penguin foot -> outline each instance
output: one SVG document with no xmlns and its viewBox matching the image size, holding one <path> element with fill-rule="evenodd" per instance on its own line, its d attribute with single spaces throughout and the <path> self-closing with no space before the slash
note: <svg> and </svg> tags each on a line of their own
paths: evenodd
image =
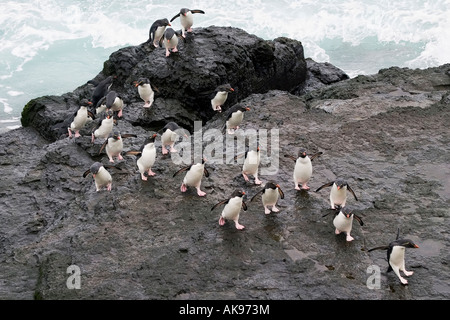
<svg viewBox="0 0 450 320">
<path fill-rule="evenodd" d="M 147 102 L 143 105 L 143 108 L 150 108 L 150 104 L 151 103 Z"/>
<path fill-rule="evenodd" d="M 91 142 L 94 143 L 95 137 L 93 133 L 92 135 Z"/>
<path fill-rule="evenodd" d="M 228 129 L 228 134 L 234 134 L 235 132 L 235 130 L 233 129 Z"/>
<path fill-rule="evenodd" d="M 297 185 L 295 185 L 295 190 L 301 190 L 299 186 Z"/>
<path fill-rule="evenodd" d="M 166 49 L 166 56 L 167 58 L 170 54 L 170 51 Z"/>
<path fill-rule="evenodd" d="M 123 160 L 123 156 L 122 158 L 121 154 L 118 155 L 118 160 Z"/>
<path fill-rule="evenodd" d="M 262 183 L 262 181 L 257 178 L 255 178 L 255 184 L 257 185 L 261 185 Z"/>
<path fill-rule="evenodd" d="M 300 189 L 305 190 L 310 190 L 310 187 L 305 184 L 301 186 L 303 187 Z"/>
<path fill-rule="evenodd" d="M 407 276 L 411 276 L 414 272 L 413 271 L 409 271 L 403 270 L 403 273 Z"/>
<path fill-rule="evenodd" d="M 69 139 L 70 138 L 72 138 L 72 132 L 70 128 L 68 128 Z"/>
<path fill-rule="evenodd" d="M 269 209 L 265 207 L 265 214 L 270 214 L 271 213 L 271 209 L 270 211 Z"/>
<path fill-rule="evenodd" d="M 178 151 L 172 147 L 171 146 L 170 152 L 173 153 L 171 152 L 177 153 Z"/>
<path fill-rule="evenodd" d="M 121 109 L 118 113 L 118 117 L 122 117 L 123 116 L 123 112 Z"/>
<path fill-rule="evenodd" d="M 155 173 L 150 169 L 148 171 L 148 175 L 150 176 L 154 176 L 157 174 Z"/>
<path fill-rule="evenodd" d="M 335 232 L 336 235 L 338 235 L 342 232 L 340 230 L 336 229 Z"/>
<path fill-rule="evenodd" d="M 187 186 L 184 184 L 182 184 L 180 188 L 181 192 L 186 192 L 187 190 Z"/>
<path fill-rule="evenodd" d="M 346 240 L 349 242 L 354 240 L 354 238 L 353 237 L 348 234 L 347 233 Z"/>
<path fill-rule="evenodd" d="M 162 149 L 162 154 L 165 155 L 169 153 L 167 149 L 163 146 Z"/>
<path fill-rule="evenodd" d="M 109 158 L 109 162 L 114 163 L 114 160 L 111 158 Z"/>
<path fill-rule="evenodd" d="M 219 220 L 219 225 L 223 226 L 225 223 L 226 222 L 224 218 L 222 217 L 220 217 Z"/>
<path fill-rule="evenodd" d="M 81 136 L 81 135 L 78 130 L 77 132 L 76 130 L 75 134 L 75 138 L 77 138 Z"/>
<path fill-rule="evenodd" d="M 111 183 L 107 185 L 107 190 L 110 191 L 111 191 L 112 187 L 112 184 Z"/>
<path fill-rule="evenodd" d="M 236 229 L 241 230 L 245 228 L 244 226 L 238 223 L 238 221 L 235 221 L 235 225 Z"/>
<path fill-rule="evenodd" d="M 279 212 L 280 210 L 274 206 L 272 208 L 273 213 L 274 212 Z"/>
<path fill-rule="evenodd" d="M 248 176 L 244 173 L 242 173 L 243 177 L 244 177 L 245 181 L 249 181 L 249 180 Z"/>
<path fill-rule="evenodd" d="M 207 194 L 199 189 L 197 189 L 197 192 L 198 196 L 202 197 L 206 195 Z"/>
<path fill-rule="evenodd" d="M 399 277 L 400 280 L 402 284 L 407 285 L 408 283 L 408 281 L 402 277 Z"/>
<path fill-rule="evenodd" d="M 141 178 L 143 181 L 147 181 L 149 179 L 143 174 L 141 174 Z"/>
</svg>

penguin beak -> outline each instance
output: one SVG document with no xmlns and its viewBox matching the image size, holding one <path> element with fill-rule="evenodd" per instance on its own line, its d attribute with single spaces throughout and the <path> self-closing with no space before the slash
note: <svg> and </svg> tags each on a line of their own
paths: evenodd
<svg viewBox="0 0 450 320">
<path fill-rule="evenodd" d="M 414 247 L 415 248 L 419 248 L 419 246 L 415 244 Z"/>
<path fill-rule="evenodd" d="M 245 109 L 248 111 L 250 111 L 250 108 L 248 107 Z"/>
<path fill-rule="evenodd" d="M 337 186 L 337 190 L 340 190 L 341 188 L 341 186 Z"/>
<path fill-rule="evenodd" d="M 95 179 L 96 175 L 97 174 L 93 174 L 93 178 Z"/>
</svg>

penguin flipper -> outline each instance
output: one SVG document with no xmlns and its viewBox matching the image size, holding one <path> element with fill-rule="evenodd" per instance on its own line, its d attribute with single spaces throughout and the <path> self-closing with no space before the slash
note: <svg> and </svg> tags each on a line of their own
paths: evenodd
<svg viewBox="0 0 450 320">
<path fill-rule="evenodd" d="M 284 193 L 281 188 L 282 187 L 278 186 L 278 191 L 281 198 L 282 199 L 284 199 Z"/>
<path fill-rule="evenodd" d="M 296 161 L 298 159 L 293 156 L 285 154 L 284 157 L 287 158 L 288 158 L 294 161 L 295 163 Z"/>
<path fill-rule="evenodd" d="M 212 212 L 216 207 L 218 207 L 220 205 L 224 205 L 228 203 L 229 201 L 229 199 L 225 199 L 227 200 L 223 200 L 215 204 L 211 209 Z"/>
<path fill-rule="evenodd" d="M 347 189 L 351 192 L 354 197 L 357 202 L 358 200 L 357 198 L 356 195 L 351 187 L 347 184 Z"/>
<path fill-rule="evenodd" d="M 359 222 L 360 226 L 363 226 L 364 224 L 361 218 L 361 217 L 358 216 L 354 214 L 354 218 Z"/>
<path fill-rule="evenodd" d="M 389 249 L 389 246 L 379 246 L 381 247 L 376 247 L 368 250 L 368 252 L 370 252 L 376 250 L 385 250 Z"/>
<path fill-rule="evenodd" d="M 132 137 L 137 138 L 137 135 L 135 134 L 124 134 L 120 136 L 123 138 L 131 138 Z"/>
<path fill-rule="evenodd" d="M 140 151 L 129 151 L 124 154 L 126 155 L 132 155 L 139 156 L 143 153 Z"/>
<path fill-rule="evenodd" d="M 93 120 L 95 120 L 95 116 L 93 112 L 90 110 L 86 111 L 88 112 L 88 116 Z"/>
<path fill-rule="evenodd" d="M 252 201 L 260 194 L 264 193 L 265 191 L 264 187 L 263 189 L 262 189 L 255 194 L 251 199 L 250 202 L 254 202 Z"/>
<path fill-rule="evenodd" d="M 323 154 L 323 152 L 318 152 L 314 154 L 310 157 L 310 159 L 311 161 L 317 157 Z"/>
<path fill-rule="evenodd" d="M 333 185 L 335 183 L 333 182 L 335 181 L 331 182 L 325 184 L 321 186 L 316 190 L 314 191 L 316 192 L 320 191 L 322 188 L 329 187 Z"/>
<path fill-rule="evenodd" d="M 179 13 L 173 17 L 170 21 L 171 22 L 180 16 L 181 13 Z"/>
<path fill-rule="evenodd" d="M 101 154 L 101 153 L 106 146 L 108 142 L 108 139 L 106 139 L 103 143 L 99 151 L 99 154 Z"/>
<path fill-rule="evenodd" d="M 190 166 L 186 166 L 188 167 L 185 167 L 179 170 L 173 174 L 173 178 L 174 177 L 180 173 L 188 170 L 192 167 Z"/>
<path fill-rule="evenodd" d="M 205 166 L 204 171 L 204 173 L 205 177 L 209 177 L 209 172 Z"/>
<path fill-rule="evenodd" d="M 242 207 L 244 211 L 247 211 L 248 208 L 245 202 L 243 200 L 242 203 Z"/>
<path fill-rule="evenodd" d="M 193 9 L 195 10 L 190 10 L 192 14 L 193 13 L 199 13 L 204 14 L 206 13 L 202 10 L 198 9 Z"/>
<path fill-rule="evenodd" d="M 91 172 L 89 168 L 88 170 L 83 173 L 83 178 L 86 178 Z"/>
</svg>

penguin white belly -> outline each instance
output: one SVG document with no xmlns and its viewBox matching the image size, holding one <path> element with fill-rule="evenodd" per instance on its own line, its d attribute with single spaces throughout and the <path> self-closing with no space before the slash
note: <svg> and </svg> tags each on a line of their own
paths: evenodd
<svg viewBox="0 0 450 320">
<path fill-rule="evenodd" d="M 153 143 L 151 146 L 146 146 L 143 151 L 141 156 L 138 160 L 137 163 L 139 170 L 142 174 L 151 168 L 152 168 L 155 162 L 156 158 L 156 149 Z"/>
<path fill-rule="evenodd" d="M 404 266 L 405 247 L 401 246 L 394 246 L 390 255 L 389 262 L 389 263 L 393 269 L 398 268 L 396 269 L 402 270 Z"/>
<path fill-rule="evenodd" d="M 248 155 L 248 156 L 244 162 L 243 168 L 243 172 L 246 174 L 250 174 L 253 175 L 257 173 L 258 172 L 259 162 L 259 156 L 253 152 L 249 152 Z"/>
<path fill-rule="evenodd" d="M 218 92 L 212 100 L 212 102 L 211 100 L 213 106 L 222 106 L 225 102 L 226 101 L 228 96 L 228 92 Z"/>
<path fill-rule="evenodd" d="M 122 99 L 118 97 L 116 97 L 114 102 L 111 108 L 111 110 L 115 111 L 119 111 L 123 109 L 124 104 Z"/>
<path fill-rule="evenodd" d="M 197 165 L 193 165 L 187 173 L 183 181 L 184 184 L 190 186 L 197 187 L 200 185 L 202 177 L 203 177 L 204 169 L 204 165 L 202 164 L 195 164 Z"/>
<path fill-rule="evenodd" d="M 235 128 L 241 124 L 243 120 L 244 114 L 242 111 L 238 111 L 234 113 L 233 113 L 229 120 L 225 123 L 227 124 L 227 129 L 234 128 Z"/>
<path fill-rule="evenodd" d="M 177 134 L 169 129 L 168 129 L 162 134 L 161 138 L 161 142 L 163 146 L 171 145 L 176 141 L 177 135 Z"/>
<path fill-rule="evenodd" d="M 142 100 L 143 100 L 150 103 L 150 106 L 153 102 L 154 98 L 154 92 L 151 87 L 150 84 L 143 84 L 145 85 L 138 86 L 138 92 Z"/>
<path fill-rule="evenodd" d="M 95 178 L 94 178 L 97 191 L 102 188 L 107 186 L 112 183 L 112 178 L 109 172 L 103 167 L 101 167 L 98 172 L 95 176 Z"/>
<path fill-rule="evenodd" d="M 79 110 L 73 121 L 70 126 L 71 130 L 80 130 L 84 126 L 87 121 L 87 115 L 88 117 L 87 110 Z"/>
<path fill-rule="evenodd" d="M 345 205 L 346 200 L 347 196 L 346 192 L 347 192 L 346 188 L 341 188 L 339 191 L 335 185 L 333 185 L 330 194 L 330 200 L 333 206 L 334 205 L 339 205 L 341 206 Z"/>
<path fill-rule="evenodd" d="M 100 106 L 96 108 L 96 114 L 99 114 L 106 110 L 106 106 L 107 105 L 104 104 L 100 105 Z"/>
<path fill-rule="evenodd" d="M 308 182 L 312 175 L 312 167 L 311 160 L 308 158 L 298 158 L 294 169 L 294 181 L 297 183 L 303 183 L 301 184 Z"/>
<path fill-rule="evenodd" d="M 279 192 L 278 194 L 278 189 L 271 189 L 269 188 L 268 190 L 267 188 L 262 196 L 262 202 L 264 206 L 269 205 L 269 206 L 274 205 L 277 203 Z"/>
<path fill-rule="evenodd" d="M 193 14 L 190 12 L 189 12 L 185 15 L 187 16 L 181 15 L 180 18 L 180 22 L 186 32 L 188 30 L 193 26 Z"/>
<path fill-rule="evenodd" d="M 108 137 L 111 132 L 113 128 L 113 118 L 111 117 L 110 119 L 106 119 L 102 120 L 101 126 L 96 130 L 94 132 L 95 137 L 100 138 L 104 138 L 104 139 L 108 138 Z"/>
<path fill-rule="evenodd" d="M 230 199 L 226 205 L 225 205 L 223 210 L 221 214 L 224 219 L 237 221 L 239 217 L 242 205 L 242 197 L 235 197 L 231 199 Z"/>
<path fill-rule="evenodd" d="M 110 157 L 117 157 L 123 150 L 123 141 L 120 139 L 116 140 L 112 138 L 110 138 L 108 139 L 108 143 L 106 146 L 105 151 L 106 149 L 106 154 Z"/>
<path fill-rule="evenodd" d="M 343 232 L 350 233 L 352 228 L 353 219 L 353 215 L 349 218 L 345 217 L 345 215 L 340 212 L 335 218 L 334 217 L 333 223 L 336 229 Z"/>
<path fill-rule="evenodd" d="M 154 34 L 154 42 L 152 42 L 156 45 L 160 40 L 164 34 L 166 27 L 167 26 L 161 26 L 157 28 Z"/>
<path fill-rule="evenodd" d="M 170 50 L 171 49 L 175 49 L 177 47 L 178 43 L 178 38 L 175 34 L 175 37 L 174 35 L 170 41 L 164 40 L 165 47 Z"/>
</svg>

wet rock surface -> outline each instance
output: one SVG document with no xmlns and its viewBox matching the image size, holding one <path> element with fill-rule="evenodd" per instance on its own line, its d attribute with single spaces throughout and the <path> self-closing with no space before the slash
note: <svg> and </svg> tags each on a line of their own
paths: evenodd
<svg viewBox="0 0 450 320">
<path fill-rule="evenodd" d="M 195 151 L 195 136 L 204 138 L 199 149 L 203 150 L 216 138 L 218 146 L 206 163 L 210 175 L 202 179 L 202 189 L 208 196 L 200 198 L 192 187 L 185 194 L 179 190 L 184 175 L 172 175 L 184 165 L 174 161 L 176 155 L 162 155 L 159 138 L 153 176 L 142 182 L 133 156 L 126 156 L 109 170 L 113 178 L 112 191 L 96 191 L 91 174 L 83 179 L 83 174 L 95 160 L 108 165 L 106 154 L 99 154 L 102 141 L 90 142 L 89 123 L 81 138 L 59 137 L 48 128 L 62 122 L 80 96 L 88 94 L 92 88 L 87 84 L 62 97 L 38 98 L 35 102 L 43 106 L 37 109 L 30 108 L 29 127 L 9 131 L 0 137 L 1 152 L 0 297 L 4 299 L 213 299 L 332 300 L 339 299 L 442 300 L 450 298 L 448 238 L 449 194 L 449 145 L 450 65 L 422 70 L 390 68 L 370 76 L 362 76 L 316 86 L 302 80 L 283 89 L 267 88 L 234 96 L 228 104 L 242 103 L 250 107 L 236 136 L 242 137 L 259 136 L 262 149 L 261 181 L 276 180 L 286 196 L 278 201 L 279 213 L 265 214 L 260 197 L 249 201 L 261 188 L 241 176 L 242 158 L 228 162 L 219 153 L 227 150 L 228 135 L 218 136 L 225 120 L 225 114 L 191 113 L 190 105 L 179 97 L 159 97 L 149 112 L 160 109 L 160 119 L 144 121 L 140 118 L 142 102 L 135 96 L 116 125 L 122 133 L 135 133 L 138 137 L 124 139 L 125 151 L 135 150 L 168 119 L 178 121 L 189 131 L 193 144 L 191 149 L 181 139 L 178 143 L 179 155 L 203 156 Z M 350 196 L 346 204 L 364 221 L 364 226 L 353 223 L 353 242 L 347 242 L 343 234 L 335 235 L 329 207 L 329 187 L 314 193 L 318 187 L 339 177 L 347 179 L 360 201 Z M 420 248 L 406 250 L 406 268 L 414 273 L 405 287 L 392 272 L 387 274 L 386 251 L 367 251 L 395 240 L 398 227 L 401 236 L 412 239 Z M 214 204 L 226 198 L 238 187 L 246 190 L 248 210 L 241 212 L 239 221 L 246 229 L 237 231 L 232 222 L 219 226 L 220 208 L 210 211 Z M 295 190 L 292 175 L 295 163 L 284 155 L 295 155 L 302 146 L 310 153 L 322 151 L 323 155 L 313 160 L 313 174 L 308 192 Z M 77 265 L 81 272 L 80 290 L 71 290 L 67 288 L 68 266 Z M 380 267 L 380 288 L 371 290 L 368 285 L 371 265 Z M 120 74 L 122 86 L 115 89 L 132 90 L 125 85 L 137 75 L 125 68 Z M 139 55 L 130 54 L 130 66 L 140 63 Z M 301 95 L 291 94 L 301 87 L 310 87 Z M 202 121 L 201 131 L 194 132 L 195 121 Z M 203 29 L 190 41 L 202 41 Z M 261 49 L 255 56 L 270 54 Z M 234 76 L 224 68 L 225 78 Z M 243 38 L 258 42 L 252 35 Z M 144 50 L 143 46 L 126 50 Z M 160 63 L 168 63 L 162 55 Z M 180 55 L 173 60 L 187 58 Z"/>
</svg>

